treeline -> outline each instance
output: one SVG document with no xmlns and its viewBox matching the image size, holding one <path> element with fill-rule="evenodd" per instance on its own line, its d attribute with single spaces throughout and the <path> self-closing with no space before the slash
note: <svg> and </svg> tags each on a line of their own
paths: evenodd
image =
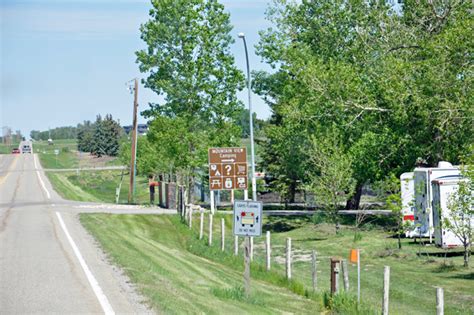
<svg viewBox="0 0 474 315">
<path fill-rule="evenodd" d="M 341 202 L 347 201 L 347 208 L 358 208 L 363 185 L 376 183 L 395 177 L 419 164 L 434 165 L 441 159 L 460 164 L 462 157 L 471 152 L 474 139 L 474 123 L 472 55 L 473 39 L 471 28 L 473 21 L 471 1 L 458 1 L 451 6 L 444 2 L 405 0 L 402 7 L 394 7 L 387 1 L 320 0 L 316 1 L 274 1 L 266 16 L 274 27 L 261 31 L 256 53 L 272 68 L 273 72 L 255 71 L 252 78 L 253 90 L 266 101 L 272 112 L 271 120 L 263 124 L 255 123 L 256 131 L 263 128 L 258 169 L 271 174 L 274 179 L 272 185 L 288 202 L 293 202 L 297 191 L 309 191 L 327 208 L 337 209 Z M 245 87 L 245 76 L 236 66 L 229 47 L 234 41 L 229 15 L 217 1 L 197 0 L 192 2 L 176 1 L 172 4 L 154 1 L 149 20 L 141 26 L 141 37 L 148 47 L 136 52 L 140 71 L 147 74 L 146 86 L 163 98 L 142 113 L 150 120 L 150 130 L 139 146 L 139 170 L 143 172 L 164 172 L 176 174 L 179 180 L 191 187 L 195 177 L 206 171 L 207 149 L 212 146 L 239 146 L 240 138 L 248 136 L 248 113 L 235 94 Z M 169 20 L 184 21 L 173 25 Z"/>
<path fill-rule="evenodd" d="M 67 126 L 63 127 L 58 127 L 45 131 L 32 130 L 30 133 L 30 137 L 35 140 L 42 140 L 46 141 L 50 138 L 55 140 L 70 139 L 76 139 L 77 137 L 77 127 L 70 126 Z"/>
<path fill-rule="evenodd" d="M 421 164 L 434 166 L 443 159 L 457 164 L 473 149 L 474 135 L 472 96 L 473 89 L 472 27 L 474 20 L 471 1 L 457 1 L 451 5 L 441 1 L 404 0 L 402 7 L 394 8 L 389 1 L 362 1 L 321 0 L 297 2 L 276 1 L 267 15 L 274 27 L 261 32 L 256 53 L 276 71 L 270 73 L 262 71 L 254 73 L 254 89 L 270 106 L 272 113 L 269 125 L 265 132 L 267 139 L 263 146 L 263 167 L 276 178 L 273 187 L 282 193 L 288 201 L 294 201 L 296 190 L 312 191 L 319 202 L 337 207 L 341 201 L 348 200 L 346 208 L 359 208 L 362 186 L 388 180 Z"/>
<path fill-rule="evenodd" d="M 123 133 L 123 130 L 119 123 L 113 119 L 112 115 L 108 114 L 103 119 L 99 114 L 96 118 L 96 122 L 85 121 L 77 126 L 77 140 L 78 150 L 82 152 L 88 152 L 99 157 L 106 155 L 111 156 L 115 156 L 118 154 L 120 146 L 119 142 L 120 138 Z"/>
</svg>

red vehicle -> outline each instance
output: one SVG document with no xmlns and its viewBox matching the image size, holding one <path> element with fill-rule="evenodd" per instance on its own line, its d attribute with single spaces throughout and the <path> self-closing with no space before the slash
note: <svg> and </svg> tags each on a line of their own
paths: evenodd
<svg viewBox="0 0 474 315">
<path fill-rule="evenodd" d="M 20 154 L 20 152 L 19 148 L 16 148 L 12 149 L 12 154 Z"/>
</svg>

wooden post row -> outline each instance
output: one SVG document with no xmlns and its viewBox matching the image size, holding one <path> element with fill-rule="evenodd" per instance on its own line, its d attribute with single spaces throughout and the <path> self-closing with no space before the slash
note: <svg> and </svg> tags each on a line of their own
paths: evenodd
<svg viewBox="0 0 474 315">
<path fill-rule="evenodd" d="M 213 215 L 211 214 L 209 214 L 209 241 L 208 239 L 209 243 L 209 246 L 212 246 L 212 242 L 213 226 Z"/>
<path fill-rule="evenodd" d="M 390 267 L 385 265 L 384 270 L 384 276 L 383 289 L 382 314 L 384 315 L 388 315 L 389 313 L 389 296 L 390 276 Z"/>
<path fill-rule="evenodd" d="M 436 314 L 439 315 L 444 315 L 444 295 L 443 288 L 436 288 Z"/>
<path fill-rule="evenodd" d="M 291 238 L 287 238 L 286 247 L 286 275 L 287 279 L 291 279 L 292 270 L 291 269 L 292 265 L 291 258 L 292 260 L 291 251 Z"/>
<path fill-rule="evenodd" d="M 343 279 L 344 283 L 344 289 L 347 293 L 349 290 L 349 285 L 348 268 L 348 264 L 346 259 L 345 258 L 342 262 Z"/>
<path fill-rule="evenodd" d="M 204 213 L 201 209 L 200 218 L 200 226 L 199 239 L 201 240 L 203 238 L 204 222 Z"/>
<path fill-rule="evenodd" d="M 317 287 L 317 267 L 316 252 L 314 249 L 312 252 L 312 285 L 313 291 L 316 291 Z"/>
<path fill-rule="evenodd" d="M 266 269 L 268 272 L 271 268 L 271 242 L 270 238 L 271 236 L 270 231 L 267 231 L 266 234 Z"/>
<path fill-rule="evenodd" d="M 239 238 L 238 236 L 234 236 L 234 255 L 236 256 L 238 255 L 239 243 Z"/>
<path fill-rule="evenodd" d="M 225 222 L 224 218 L 221 218 L 221 251 L 224 251 L 225 249 Z"/>
</svg>

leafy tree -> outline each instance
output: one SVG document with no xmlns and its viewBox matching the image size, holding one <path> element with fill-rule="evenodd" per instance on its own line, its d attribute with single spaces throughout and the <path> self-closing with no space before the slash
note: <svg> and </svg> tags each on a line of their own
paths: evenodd
<svg viewBox="0 0 474 315">
<path fill-rule="evenodd" d="M 331 133 L 331 135 L 323 138 L 312 137 L 308 154 L 309 163 L 310 167 L 308 173 L 309 183 L 307 187 L 314 195 L 317 202 L 324 207 L 335 226 L 336 235 L 339 230 L 339 212 L 340 203 L 345 201 L 354 192 L 355 182 L 352 176 L 351 160 L 349 156 L 342 151 L 337 134 Z"/>
<path fill-rule="evenodd" d="M 268 144 L 264 149 L 277 155 L 289 149 L 294 144 L 284 141 L 283 132 L 306 140 L 312 136 L 323 137 L 326 129 L 337 128 L 341 138 L 342 151 L 351 156 L 353 176 L 357 181 L 356 193 L 347 203 L 347 208 L 358 208 L 362 187 L 365 183 L 381 180 L 391 173 L 398 174 L 413 167 L 417 158 L 421 157 L 430 165 L 436 165 L 440 159 L 458 163 L 459 157 L 467 151 L 474 138 L 472 95 L 472 58 L 469 57 L 473 42 L 469 25 L 473 24 L 470 1 L 457 1 L 447 6 L 440 2 L 405 1 L 401 12 L 397 13 L 384 1 L 304 0 L 300 3 L 278 0 L 269 10 L 269 17 L 275 27 L 262 32 L 258 52 L 277 72 L 272 74 L 255 73 L 256 91 L 265 97 L 273 112 L 272 127 L 282 132 L 268 132 Z M 289 177 L 291 169 L 281 168 L 276 177 L 286 181 Z M 302 157 L 300 167 L 308 165 Z M 305 147 L 310 141 L 301 140 Z M 307 147 L 294 153 L 306 152 Z"/>
<path fill-rule="evenodd" d="M 150 108 L 142 113 L 147 117 L 152 119 L 148 139 L 155 147 L 159 160 L 163 161 L 186 182 L 189 190 L 198 171 L 206 162 L 208 147 L 212 145 L 231 145 L 238 142 L 241 132 L 235 124 L 243 107 L 236 97 L 236 90 L 243 88 L 243 74 L 234 66 L 234 59 L 230 52 L 230 46 L 234 41 L 230 35 L 231 28 L 229 14 L 225 13 L 223 5 L 214 0 L 157 0 L 152 2 L 153 7 L 150 11 L 150 20 L 141 26 L 141 37 L 148 47 L 136 53 L 140 71 L 148 74 L 144 85 L 163 97 L 164 101 L 158 104 L 150 104 Z"/>
<path fill-rule="evenodd" d="M 78 128 L 77 127 L 69 126 L 65 126 L 63 127 L 59 127 L 51 129 L 46 131 L 32 130 L 30 133 L 30 137 L 35 140 L 42 140 L 47 141 L 50 137 L 55 140 L 66 139 L 76 139 L 77 137 Z"/>
<path fill-rule="evenodd" d="M 392 218 L 394 219 L 394 223 L 392 226 L 392 231 L 396 234 L 398 241 L 398 248 L 402 250 L 401 235 L 406 231 L 409 226 L 408 222 L 404 223 L 403 216 L 402 208 L 401 187 L 400 179 L 392 173 L 390 174 L 384 179 L 378 182 L 374 185 L 377 190 L 381 198 L 386 198 L 386 208 L 392 212 Z"/>
<path fill-rule="evenodd" d="M 249 110 L 246 108 L 242 108 L 239 119 L 236 120 L 236 124 L 241 128 L 242 132 L 242 138 L 249 138 L 250 136 L 250 117 Z M 253 116 L 254 137 L 256 138 L 260 138 L 264 136 L 263 131 L 263 129 L 265 125 L 266 124 L 264 120 L 260 119 L 257 118 L 257 114 L 254 112 L 252 116 Z"/>
<path fill-rule="evenodd" d="M 473 190 L 470 189 L 470 183 L 466 180 L 459 182 L 457 191 L 450 196 L 447 204 L 448 211 L 442 223 L 446 228 L 452 231 L 462 244 L 464 251 L 464 267 L 468 267 L 471 253 L 471 243 L 474 235 L 473 231 L 474 227 L 473 225 L 474 221 L 474 202 L 473 204 L 474 197 Z"/>
</svg>

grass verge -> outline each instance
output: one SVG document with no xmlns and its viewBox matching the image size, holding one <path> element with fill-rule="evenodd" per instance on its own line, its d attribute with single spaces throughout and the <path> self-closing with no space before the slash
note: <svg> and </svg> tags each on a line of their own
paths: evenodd
<svg viewBox="0 0 474 315">
<path fill-rule="evenodd" d="M 83 214 L 80 217 L 82 223 L 97 239 L 113 261 L 123 268 L 155 310 L 170 314 L 192 313 L 223 314 L 249 313 L 258 314 L 292 313 L 305 314 L 320 312 L 320 303 L 295 294 L 284 288 L 253 278 L 252 283 L 252 293 L 247 299 L 241 290 L 242 278 L 241 268 L 234 268 L 221 261 L 215 261 L 192 253 L 188 249 L 194 245 L 194 233 L 181 224 L 177 216 L 129 215 Z"/>
<path fill-rule="evenodd" d="M 125 173 L 122 179 L 122 170 L 98 170 L 96 171 L 66 172 L 46 172 L 56 191 L 64 198 L 71 200 L 98 202 L 115 203 L 116 199 L 116 189 L 122 181 L 119 203 L 128 203 L 129 179 L 129 175 Z M 140 204 L 149 204 L 148 182 L 146 178 L 138 176 L 136 179 L 135 203 Z"/>
<path fill-rule="evenodd" d="M 83 214 L 81 219 L 86 228 L 96 237 L 115 262 L 124 267 L 155 307 L 173 313 L 187 312 L 194 313 L 235 312 L 237 306 L 246 305 L 242 313 L 309 313 L 328 312 L 340 314 L 372 314 L 381 312 L 383 269 L 385 265 L 391 266 L 390 314 L 431 314 L 435 312 L 436 286 L 444 287 L 445 293 L 445 309 L 447 314 L 472 314 L 474 305 L 473 268 L 462 268 L 462 256 L 443 257 L 443 252 L 432 247 L 422 247 L 411 240 L 403 240 L 403 250 L 396 249 L 397 240 L 381 229 L 373 228 L 362 231 L 358 242 L 354 244 L 354 231 L 348 226 L 343 226 L 341 234 L 335 235 L 333 226 L 323 223 L 316 225 L 304 218 L 265 218 L 265 229 L 272 230 L 272 272 L 265 271 L 264 238 L 256 238 L 254 260 L 252 264 L 252 282 L 255 286 L 253 296 L 246 300 L 241 295 L 243 263 L 241 254 L 237 257 L 233 255 L 233 238 L 231 234 L 231 215 L 215 216 L 214 246 L 207 246 L 207 233 L 202 241 L 197 238 L 199 225 L 196 216 L 192 231 L 180 223 L 178 217 L 164 216 L 118 216 L 97 214 L 89 215 Z M 349 264 L 350 292 L 330 299 L 325 292 L 329 289 L 329 259 L 333 256 L 346 257 L 353 246 L 361 249 L 361 297 L 363 304 L 359 306 L 355 303 L 356 287 L 356 265 Z M 284 253 L 286 237 L 291 237 L 293 241 L 293 281 L 285 279 Z M 318 291 L 314 294 L 311 289 L 311 270 L 310 253 L 314 248 L 318 254 Z M 224 218 L 226 229 L 225 253 L 220 251 L 220 218 Z M 193 306 L 185 304 L 181 307 L 181 295 L 196 299 L 197 303 Z M 162 287 L 168 287 L 177 298 L 167 297 Z M 275 296 L 265 295 L 273 291 L 281 292 Z M 225 302 L 228 308 L 219 308 Z M 217 297 L 216 308 L 212 305 Z M 279 228 L 285 224 L 284 232 Z M 209 226 L 206 218 L 205 227 Z"/>
</svg>

